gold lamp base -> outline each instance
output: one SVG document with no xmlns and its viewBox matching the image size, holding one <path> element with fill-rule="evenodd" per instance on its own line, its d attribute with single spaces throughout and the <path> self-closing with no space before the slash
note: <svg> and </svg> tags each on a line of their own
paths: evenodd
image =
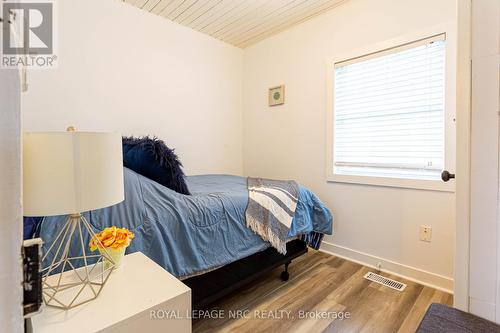
<svg viewBox="0 0 500 333">
<path fill-rule="evenodd" d="M 85 236 L 89 235 L 90 239 L 97 238 L 90 225 L 82 214 L 72 214 L 69 218 L 44 256 L 43 262 L 50 254 L 54 254 L 50 265 L 42 270 L 43 295 L 44 302 L 48 306 L 67 310 L 83 304 L 97 298 L 115 266 L 113 259 L 106 249 L 100 244 L 103 250 L 91 255 Z M 70 253 L 77 253 L 82 255 L 71 257 Z"/>
</svg>

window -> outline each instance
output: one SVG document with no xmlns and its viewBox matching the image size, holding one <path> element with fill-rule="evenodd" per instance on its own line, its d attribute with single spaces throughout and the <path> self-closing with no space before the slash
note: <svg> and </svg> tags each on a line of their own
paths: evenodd
<svg viewBox="0 0 500 333">
<path fill-rule="evenodd" d="M 333 137 L 333 158 L 329 160 L 333 165 L 333 174 L 354 176 L 437 181 L 445 165 L 445 44 L 444 34 L 434 37 L 334 64 L 333 73 Z"/>
</svg>

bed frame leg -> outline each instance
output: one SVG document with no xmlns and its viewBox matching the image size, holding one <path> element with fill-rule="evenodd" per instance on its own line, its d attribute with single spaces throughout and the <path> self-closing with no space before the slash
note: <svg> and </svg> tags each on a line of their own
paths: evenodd
<svg viewBox="0 0 500 333">
<path fill-rule="evenodd" d="M 285 264 L 285 268 L 283 272 L 281 274 L 281 280 L 284 281 L 288 281 L 289 279 L 289 274 L 288 270 L 289 264 L 292 262 L 288 262 L 286 263 Z"/>
</svg>

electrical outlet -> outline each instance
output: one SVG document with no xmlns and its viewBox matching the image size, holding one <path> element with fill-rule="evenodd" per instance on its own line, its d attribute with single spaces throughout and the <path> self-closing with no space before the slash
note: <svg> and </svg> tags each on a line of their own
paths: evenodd
<svg viewBox="0 0 500 333">
<path fill-rule="evenodd" d="M 431 242 L 432 232 L 432 228 L 429 226 L 421 225 L 420 228 L 420 240 L 422 241 Z"/>
</svg>

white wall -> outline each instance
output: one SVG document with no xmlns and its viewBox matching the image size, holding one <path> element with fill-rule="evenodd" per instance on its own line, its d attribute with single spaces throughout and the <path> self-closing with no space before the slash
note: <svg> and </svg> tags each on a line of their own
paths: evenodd
<svg viewBox="0 0 500 333">
<path fill-rule="evenodd" d="M 499 125 L 498 121 L 500 77 L 499 73 L 500 45 L 500 0 L 473 0 L 472 5 L 472 96 L 471 159 L 471 204 L 469 280 L 470 312 L 500 323 L 500 229 L 498 215 L 499 204 L 498 200 L 499 184 Z"/>
<path fill-rule="evenodd" d="M 58 23 L 59 65 L 57 70 L 33 70 L 29 72 L 29 91 L 23 95 L 23 117 L 25 130 L 63 130 L 70 124 L 81 130 L 115 130 L 125 134 L 142 135 L 147 134 L 156 135 L 165 140 L 169 146 L 175 147 L 188 174 L 201 173 L 242 173 L 242 51 L 222 42 L 116 0 L 58 0 Z"/>
<path fill-rule="evenodd" d="M 334 236 L 325 238 L 324 249 L 370 264 L 381 262 L 383 268 L 447 289 L 453 289 L 454 212 L 455 196 L 451 193 L 334 183 L 327 183 L 325 179 L 326 139 L 326 63 L 337 55 L 408 34 L 413 34 L 437 25 L 450 24 L 456 30 L 456 0 L 378 0 L 350 0 L 329 12 L 246 49 L 244 55 L 244 170 L 246 175 L 276 178 L 293 178 L 315 191 L 335 214 Z M 278 84 L 286 84 L 286 105 L 271 108 L 267 107 L 267 89 Z M 432 243 L 419 242 L 419 227 L 422 224 L 433 226 Z"/>
<path fill-rule="evenodd" d="M 20 99 L 19 76 L 16 70 L 0 69 L 0 162 L 0 173 L 3 177 L 0 177 L 0 233 L 1 237 L 0 246 L 0 332 L 23 332 L 22 288 L 22 269 L 21 256 L 22 234 L 21 185 L 21 144 Z"/>
</svg>

